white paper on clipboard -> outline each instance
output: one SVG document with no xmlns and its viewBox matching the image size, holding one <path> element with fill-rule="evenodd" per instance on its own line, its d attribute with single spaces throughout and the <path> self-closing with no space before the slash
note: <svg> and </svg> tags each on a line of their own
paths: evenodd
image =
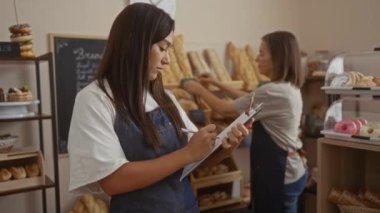
<svg viewBox="0 0 380 213">
<path fill-rule="evenodd" d="M 263 103 L 259 103 L 255 108 L 251 109 L 248 113 L 244 112 L 237 118 L 227 127 L 220 133 L 217 136 L 214 147 L 205 157 L 200 160 L 187 165 L 183 168 L 183 171 L 179 181 L 181 181 L 188 175 L 196 168 L 216 150 L 219 148 L 222 143 L 222 139 L 226 137 L 227 137 L 227 133 L 231 130 L 232 127 L 236 126 L 237 123 L 245 124 L 247 122 L 259 112 L 261 111 Z"/>
</svg>

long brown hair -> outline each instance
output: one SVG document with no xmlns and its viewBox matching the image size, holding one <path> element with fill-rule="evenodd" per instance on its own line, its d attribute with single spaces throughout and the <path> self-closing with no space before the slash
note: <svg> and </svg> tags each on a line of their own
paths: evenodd
<svg viewBox="0 0 380 213">
<path fill-rule="evenodd" d="M 157 79 L 150 81 L 148 68 L 150 52 L 152 45 L 166 38 L 174 29 L 174 21 L 162 10 L 152 5 L 143 3 L 136 3 L 126 7 L 117 17 L 113 23 L 103 57 L 98 69 L 96 79 L 100 87 L 112 101 L 115 107 L 116 112 L 121 115 L 126 122 L 133 122 L 140 128 L 148 142 L 153 145 L 156 152 L 159 152 L 160 139 L 155 127 L 149 116 L 145 111 L 145 93 L 150 92 L 157 103 L 163 108 L 177 128 L 177 133 L 179 137 L 183 137 L 179 130 L 184 124 L 177 109 L 169 96 L 165 93 L 160 74 L 158 75 Z M 107 81 L 112 92 L 112 96 L 106 91 L 105 80 Z"/>
<path fill-rule="evenodd" d="M 273 72 L 271 80 L 276 81 L 282 81 L 289 82 L 298 88 L 302 87 L 305 80 L 305 75 L 301 68 L 301 56 L 299 46 L 296 37 L 292 33 L 285 31 L 277 31 L 264 35 L 262 39 L 267 45 L 269 49 L 271 55 L 273 66 Z"/>
</svg>

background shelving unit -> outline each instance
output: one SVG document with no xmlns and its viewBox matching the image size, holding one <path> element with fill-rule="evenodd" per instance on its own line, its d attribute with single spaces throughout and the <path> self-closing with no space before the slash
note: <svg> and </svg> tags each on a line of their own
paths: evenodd
<svg viewBox="0 0 380 213">
<path fill-rule="evenodd" d="M 60 200 L 59 179 L 58 156 L 56 116 L 55 93 L 54 72 L 52 60 L 52 53 L 47 53 L 32 59 L 20 58 L 8 58 L 0 57 L 0 65 L 34 65 L 36 78 L 36 87 L 37 99 L 41 101 L 38 105 L 36 115 L 31 117 L 15 118 L 0 119 L 0 125 L 3 125 L 9 122 L 23 122 L 27 121 L 30 122 L 35 121 L 38 123 L 39 149 L 44 157 L 45 155 L 45 146 L 46 144 L 44 136 L 44 129 L 43 120 L 51 120 L 52 131 L 51 148 L 53 159 L 54 180 L 47 176 L 49 175 L 41 174 L 45 176 L 45 181 L 43 184 L 21 188 L 18 187 L 14 189 L 3 191 L 0 190 L 0 196 L 10 195 L 12 194 L 23 193 L 36 190 L 41 190 L 43 212 L 47 213 L 47 208 L 46 189 L 55 189 L 55 200 L 56 212 L 60 212 Z M 50 96 L 50 106 L 51 114 L 43 113 L 42 107 L 43 99 L 41 93 L 41 73 L 40 64 L 43 63 L 48 63 L 48 68 Z"/>
</svg>

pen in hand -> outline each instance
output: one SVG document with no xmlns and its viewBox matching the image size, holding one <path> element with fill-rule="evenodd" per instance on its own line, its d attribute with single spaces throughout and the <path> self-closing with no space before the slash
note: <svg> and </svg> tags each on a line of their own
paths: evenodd
<svg viewBox="0 0 380 213">
<path fill-rule="evenodd" d="M 190 134 L 194 134 L 198 132 L 197 131 L 191 130 L 184 128 L 179 129 L 181 130 L 181 132 Z M 215 138 L 221 140 L 220 137 L 217 137 Z"/>
</svg>

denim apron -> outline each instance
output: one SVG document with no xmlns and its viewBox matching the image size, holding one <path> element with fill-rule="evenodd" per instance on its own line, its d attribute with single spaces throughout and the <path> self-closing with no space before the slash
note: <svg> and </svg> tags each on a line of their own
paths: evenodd
<svg viewBox="0 0 380 213">
<path fill-rule="evenodd" d="M 188 178 L 180 182 L 180 177 L 183 169 L 180 169 L 162 180 L 154 184 L 138 190 L 122 194 L 116 195 L 111 197 L 110 206 L 110 213 L 138 213 L 142 212 L 147 213 L 199 213 L 198 204 L 192 190 L 190 182 Z M 160 107 L 148 113 L 159 134 L 161 142 L 159 155 L 155 152 L 152 145 L 147 142 L 141 130 L 132 122 L 124 122 L 120 116 L 116 114 L 114 128 L 126 157 L 130 161 L 137 161 L 154 159 L 182 148 L 187 142 L 181 141 L 177 135 L 175 127 L 165 112 Z"/>
<path fill-rule="evenodd" d="M 251 188 L 252 208 L 254 213 L 280 213 L 283 211 L 284 201 L 283 194 L 285 173 L 287 156 L 287 152 L 280 148 L 271 138 L 264 128 L 260 121 L 258 121 L 253 123 L 252 141 L 250 153 L 251 153 Z"/>
</svg>

